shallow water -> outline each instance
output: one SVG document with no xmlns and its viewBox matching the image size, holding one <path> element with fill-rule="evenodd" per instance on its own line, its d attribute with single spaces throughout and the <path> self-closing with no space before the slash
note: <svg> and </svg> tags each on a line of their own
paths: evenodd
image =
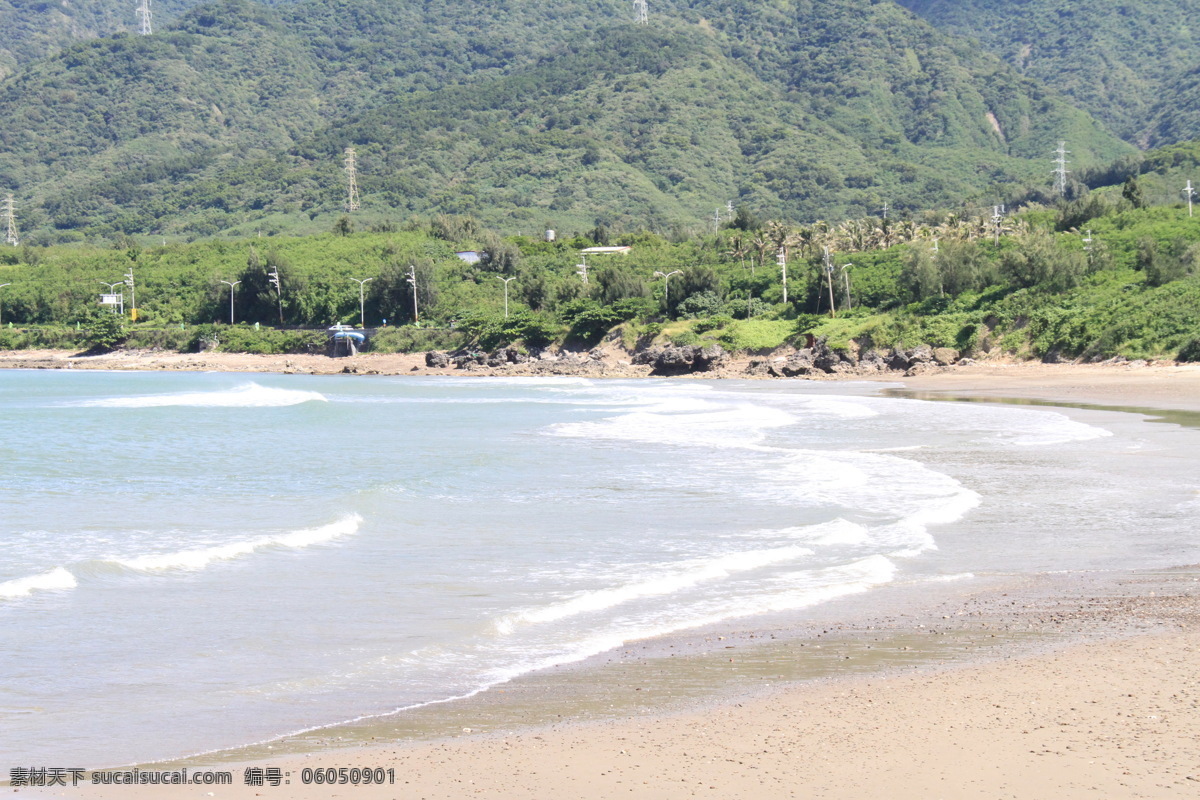
<svg viewBox="0 0 1200 800">
<path fill-rule="evenodd" d="M 963 581 L 988 573 L 1165 566 L 1197 560 L 1194 526 L 1200 509 L 1193 431 L 1144 424 L 1130 415 L 874 398 L 865 384 L 273 376 L 35 371 L 0 374 L 0 410 L 6 423 L 0 445 L 0 619 L 6 642 L 0 661 L 0 750 L 10 761 L 95 766 L 189 755 L 466 695 L 545 665 L 580 659 L 628 641 L 756 614 L 796 611 L 896 582 Z"/>
</svg>

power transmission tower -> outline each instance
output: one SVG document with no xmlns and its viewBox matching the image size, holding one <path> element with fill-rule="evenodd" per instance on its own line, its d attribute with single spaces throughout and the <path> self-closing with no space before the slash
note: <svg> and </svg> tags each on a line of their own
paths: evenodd
<svg viewBox="0 0 1200 800">
<path fill-rule="evenodd" d="M 714 210 L 714 234 L 719 234 L 719 228 L 721 211 L 720 206 Z"/>
<path fill-rule="evenodd" d="M 139 19 L 140 26 L 139 30 L 141 35 L 152 35 L 152 21 L 151 0 L 141 0 L 137 10 L 137 15 Z"/>
<path fill-rule="evenodd" d="M 1001 231 L 1001 223 L 1004 213 L 1004 205 L 995 205 L 993 208 L 992 220 L 994 231 L 994 242 L 998 247 Z"/>
<path fill-rule="evenodd" d="M 888 202 L 884 201 L 881 211 L 882 211 L 882 219 L 887 220 L 890 207 Z"/>
<path fill-rule="evenodd" d="M 1190 180 L 1188 180 L 1187 185 L 1183 191 L 1187 197 L 1189 213 L 1189 217 L 1193 217 L 1193 197 L 1195 193 L 1195 189 L 1193 188 Z"/>
<path fill-rule="evenodd" d="M 8 194 L 5 199 L 4 208 L 4 218 L 6 222 L 6 235 L 5 240 L 7 244 L 15 246 L 19 243 L 19 239 L 16 225 L 14 199 L 12 194 Z"/>
<path fill-rule="evenodd" d="M 1053 162 L 1056 166 L 1054 171 L 1056 176 L 1056 188 L 1060 196 L 1065 196 L 1066 190 L 1066 178 L 1069 173 L 1065 166 L 1070 163 L 1065 157 L 1071 153 L 1065 149 L 1065 141 L 1060 141 L 1057 149 L 1055 152 L 1057 157 Z"/>
<path fill-rule="evenodd" d="M 633 7 L 635 18 L 635 24 L 644 25 L 648 25 L 648 9 L 646 0 L 634 0 Z"/>
<path fill-rule="evenodd" d="M 345 148 L 345 169 L 347 176 L 348 184 L 346 210 L 352 212 L 359 209 L 359 196 L 356 178 L 357 173 L 356 162 L 356 150 L 352 147 Z"/>
</svg>

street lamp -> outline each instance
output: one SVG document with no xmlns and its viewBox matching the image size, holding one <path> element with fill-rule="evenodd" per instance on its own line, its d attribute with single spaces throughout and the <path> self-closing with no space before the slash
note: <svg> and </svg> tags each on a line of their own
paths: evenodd
<svg viewBox="0 0 1200 800">
<path fill-rule="evenodd" d="M 0 301 L 0 324 L 2 324 L 2 301 Z M 4 284 L 0 284 L 0 289 L 11 285 L 11 283 L 6 283 Z"/>
<path fill-rule="evenodd" d="M 361 327 L 365 328 L 365 300 L 364 291 L 365 283 L 374 280 L 373 276 L 372 278 L 362 279 L 357 279 L 351 278 L 351 280 L 358 283 L 360 287 L 360 323 Z"/>
<path fill-rule="evenodd" d="M 241 280 L 232 282 L 221 280 L 221 283 L 230 286 L 230 325 L 234 325 L 234 301 L 235 287 L 241 283 Z"/>
<path fill-rule="evenodd" d="M 681 270 L 675 270 L 668 273 L 664 273 L 660 271 L 655 271 L 654 276 L 664 278 L 664 299 L 667 315 L 670 316 L 669 293 L 669 278 L 673 275 L 681 273 Z"/>
<path fill-rule="evenodd" d="M 508 319 L 508 284 L 517 277 L 515 276 L 506 278 L 501 276 L 496 276 L 504 282 L 504 304 L 505 314 L 504 312 L 505 319 Z"/>
<path fill-rule="evenodd" d="M 848 263 L 840 267 L 844 279 L 846 295 L 846 304 L 847 310 L 851 310 L 852 308 L 851 288 L 849 274 L 848 270 L 855 265 Z"/>
</svg>

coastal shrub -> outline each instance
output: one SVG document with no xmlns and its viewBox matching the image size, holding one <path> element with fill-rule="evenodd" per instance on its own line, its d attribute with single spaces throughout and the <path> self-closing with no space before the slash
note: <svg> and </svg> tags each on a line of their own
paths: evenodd
<svg viewBox="0 0 1200 800">
<path fill-rule="evenodd" d="M 560 332 L 559 326 L 544 316 L 526 311 L 510 315 L 506 320 L 501 314 L 468 314 L 459 319 L 458 328 L 462 333 L 465 342 L 470 342 L 485 350 L 492 350 L 520 341 L 535 347 L 541 347 L 551 342 Z"/>
<path fill-rule="evenodd" d="M 82 342 L 91 352 L 107 352 L 121 345 L 127 338 L 123 317 L 105 310 L 95 309 L 82 320 L 84 334 Z"/>
<path fill-rule="evenodd" d="M 671 342 L 675 345 L 680 346 L 692 346 L 701 344 L 701 337 L 693 331 L 689 330 L 685 330 L 670 335 Z"/>
<path fill-rule="evenodd" d="M 192 331 L 175 324 L 175 326 L 163 328 L 129 328 L 125 346 L 129 348 L 148 349 L 163 349 L 181 351 L 188 350 L 192 340 Z"/>
<path fill-rule="evenodd" d="M 188 338 L 187 349 L 198 352 L 203 345 L 215 339 L 218 343 L 216 349 L 223 352 L 259 354 L 292 354 L 324 352 L 328 346 L 328 338 L 324 330 L 283 330 L 262 326 L 256 330 L 252 325 L 231 325 L 198 325 Z"/>
<path fill-rule="evenodd" d="M 692 329 L 698 333 L 703 333 L 715 330 L 720 330 L 725 328 L 733 322 L 731 317 L 721 315 L 698 320 L 693 324 Z"/>
<path fill-rule="evenodd" d="M 13 328 L 0 328 L 0 350 L 15 350 L 28 349 L 34 346 L 32 343 L 33 339 L 25 329 Z"/>
<path fill-rule="evenodd" d="M 369 341 L 372 352 L 387 353 L 406 353 L 423 352 L 431 350 L 456 350 L 465 345 L 468 337 L 464 331 L 458 329 L 442 328 L 418 328 L 411 326 L 378 328 Z"/>
<path fill-rule="evenodd" d="M 1176 360 L 1182 362 L 1200 362 L 1200 337 L 1190 339 L 1180 350 L 1176 356 Z"/>
</svg>

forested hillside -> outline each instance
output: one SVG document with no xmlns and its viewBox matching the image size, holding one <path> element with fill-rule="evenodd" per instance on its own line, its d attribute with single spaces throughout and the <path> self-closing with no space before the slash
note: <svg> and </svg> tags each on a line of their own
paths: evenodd
<svg viewBox="0 0 1200 800">
<path fill-rule="evenodd" d="M 1021 72 L 1063 92 L 1122 137 L 1141 146 L 1158 146 L 1200 136 L 1200 121 L 1188 113 L 1187 97 L 1178 96 L 1174 87 L 1184 74 L 1200 66 L 1200 24 L 1197 20 L 1197 5 L 1191 0 L 1124 0 L 1117 2 L 1076 3 L 1066 0 L 897 0 L 901 4 L 948 32 L 974 38 Z"/>
<path fill-rule="evenodd" d="M 470 213 L 510 233 L 550 227 L 582 230 L 601 222 L 621 226 L 695 226 L 728 202 L 747 205 L 760 215 L 799 221 L 865 215 L 886 201 L 900 210 L 991 201 L 1013 180 L 1045 181 L 1048 155 L 1060 138 L 1070 140 L 1076 165 L 1100 164 L 1130 149 L 1057 95 L 970 46 L 940 34 L 893 4 L 855 0 L 751 6 L 706 0 L 675 10 L 664 5 L 647 28 L 631 25 L 625 3 L 564 2 L 550 11 L 521 0 L 487 7 L 461 0 L 430 7 L 401 0 L 313 0 L 274 9 L 244 0 L 227 0 L 188 11 L 174 27 L 150 37 L 126 36 L 78 44 L 0 84 L 0 116 L 16 122 L 0 132 L 0 185 L 15 189 L 26 234 L 41 242 L 131 234 L 181 235 L 328 230 L 342 210 L 342 151 L 348 144 L 359 148 L 363 205 L 358 225 L 392 224 L 418 213 Z"/>
<path fill-rule="evenodd" d="M 10 74 L 20 67 L 52 55 L 76 42 L 125 31 L 138 31 L 137 0 L 83 0 L 77 3 L 66 0 L 46 0 L 42 2 L 24 2 L 20 0 L 0 0 L 0 78 Z M 155 28 L 165 28 L 187 9 L 201 4 L 202 0 L 152 0 L 153 23 Z"/>
</svg>

